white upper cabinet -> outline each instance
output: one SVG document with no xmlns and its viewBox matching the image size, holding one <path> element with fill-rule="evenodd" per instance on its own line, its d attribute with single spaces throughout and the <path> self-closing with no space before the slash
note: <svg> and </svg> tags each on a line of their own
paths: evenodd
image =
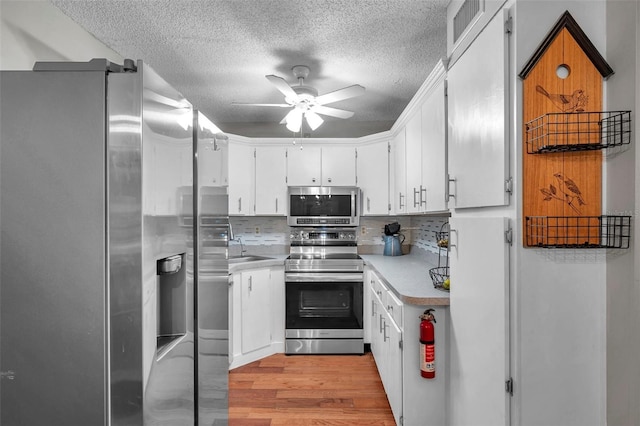
<svg viewBox="0 0 640 426">
<path fill-rule="evenodd" d="M 447 210 L 446 189 L 447 180 L 446 171 L 446 103 L 445 86 L 446 70 L 443 63 L 439 62 L 422 85 L 399 120 L 402 124 L 396 132 L 392 143 L 394 156 L 393 165 L 393 191 L 391 203 L 395 214 L 411 214 Z"/>
<path fill-rule="evenodd" d="M 494 17 L 457 61 L 448 70 L 448 167 L 451 180 L 450 187 L 452 204 L 455 208 L 509 205 L 509 196 L 505 189 L 509 178 L 508 165 L 508 83 L 508 35 L 505 30 L 507 11 L 503 10 Z"/>
<path fill-rule="evenodd" d="M 422 210 L 423 189 L 422 178 L 422 135 L 422 127 L 421 123 L 422 115 L 419 108 L 409 119 L 405 128 L 405 155 L 406 159 L 405 164 L 407 203 L 407 213 L 416 213 Z"/>
<path fill-rule="evenodd" d="M 322 186 L 356 186 L 356 150 L 354 146 L 332 146 L 323 146 L 321 149 L 322 159 L 321 163 L 322 177 Z"/>
<path fill-rule="evenodd" d="M 254 166 L 254 149 L 249 145 L 238 143 L 230 143 L 229 148 L 229 215 L 247 215 L 252 214 L 254 209 L 253 200 Z"/>
<path fill-rule="evenodd" d="M 319 186 L 321 183 L 321 148 L 317 146 L 300 145 L 287 148 L 287 173 L 289 186 Z"/>
<path fill-rule="evenodd" d="M 255 215 L 286 215 L 287 190 L 286 161 L 286 148 L 283 146 L 259 146 L 255 148 Z"/>
<path fill-rule="evenodd" d="M 198 142 L 198 155 L 199 163 L 198 173 L 199 185 L 204 186 L 213 186 L 215 187 L 228 185 L 228 166 L 227 162 L 228 156 L 228 142 L 223 140 L 221 141 L 210 138 Z"/>
<path fill-rule="evenodd" d="M 392 144 L 394 152 L 394 188 L 392 200 L 393 211 L 397 214 L 407 213 L 406 173 L 405 168 L 406 160 L 405 151 L 406 153 L 405 136 L 405 128 L 403 127 L 394 137 Z"/>
<path fill-rule="evenodd" d="M 292 147 L 287 150 L 287 174 L 289 186 L 356 186 L 356 162 L 354 146 L 316 146 L 300 145 L 300 147 Z"/>
<path fill-rule="evenodd" d="M 362 193 L 362 198 L 361 215 L 385 215 L 390 213 L 389 198 L 389 142 L 383 141 L 361 146 L 357 148 L 357 184 L 360 188 Z"/>
<path fill-rule="evenodd" d="M 423 104 L 421 109 L 422 117 L 422 146 L 423 150 L 422 161 L 422 181 L 424 185 L 420 199 L 423 204 L 423 211 L 433 212 L 438 211 L 445 211 L 447 207 L 447 200 L 446 187 L 447 183 L 446 152 L 446 102 L 445 87 L 446 83 L 443 78 L 436 85 Z"/>
</svg>

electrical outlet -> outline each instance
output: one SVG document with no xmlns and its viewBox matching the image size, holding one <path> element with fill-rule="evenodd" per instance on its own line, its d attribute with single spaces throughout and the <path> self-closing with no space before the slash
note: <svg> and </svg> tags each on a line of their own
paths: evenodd
<svg viewBox="0 0 640 426">
<path fill-rule="evenodd" d="M 260 227 L 256 226 L 255 229 L 255 234 L 259 234 L 260 232 Z"/>
<path fill-rule="evenodd" d="M 361 235 L 365 235 L 367 232 L 366 227 L 362 226 L 361 229 Z"/>
</svg>

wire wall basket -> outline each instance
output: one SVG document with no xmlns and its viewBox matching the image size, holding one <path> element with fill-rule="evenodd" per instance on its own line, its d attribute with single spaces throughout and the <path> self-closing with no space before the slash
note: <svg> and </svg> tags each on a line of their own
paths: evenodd
<svg viewBox="0 0 640 426">
<path fill-rule="evenodd" d="M 603 112 L 548 113 L 525 124 L 527 152 L 532 154 L 541 153 L 597 150 L 629 144 L 631 140 L 631 111 L 609 111 Z"/>
<path fill-rule="evenodd" d="M 562 248 L 606 248 L 629 249 L 631 230 L 631 216 L 606 216 L 561 217 L 549 216 L 536 216 L 526 217 L 525 230 L 527 247 Z"/>
<path fill-rule="evenodd" d="M 438 266 L 434 268 L 429 269 L 429 274 L 435 288 L 441 290 L 449 292 L 450 283 L 449 260 L 449 222 L 444 222 L 439 231 L 434 231 L 438 248 Z"/>
</svg>

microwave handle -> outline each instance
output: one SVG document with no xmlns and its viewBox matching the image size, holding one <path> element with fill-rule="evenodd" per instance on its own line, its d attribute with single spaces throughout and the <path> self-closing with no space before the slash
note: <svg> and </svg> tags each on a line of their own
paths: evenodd
<svg viewBox="0 0 640 426">
<path fill-rule="evenodd" d="M 359 212 L 356 211 L 357 207 L 357 199 L 356 192 L 357 191 L 353 190 L 351 192 L 351 212 L 355 212 L 355 216 L 359 216 Z"/>
</svg>

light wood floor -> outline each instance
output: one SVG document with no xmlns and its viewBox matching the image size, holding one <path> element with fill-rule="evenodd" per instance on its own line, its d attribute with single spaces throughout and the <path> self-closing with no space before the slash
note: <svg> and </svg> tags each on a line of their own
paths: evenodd
<svg viewBox="0 0 640 426">
<path fill-rule="evenodd" d="M 229 378 L 229 426 L 312 426 L 339 425 L 396 426 L 371 353 L 363 355 L 292 355 L 277 354 L 230 371 Z"/>
</svg>

